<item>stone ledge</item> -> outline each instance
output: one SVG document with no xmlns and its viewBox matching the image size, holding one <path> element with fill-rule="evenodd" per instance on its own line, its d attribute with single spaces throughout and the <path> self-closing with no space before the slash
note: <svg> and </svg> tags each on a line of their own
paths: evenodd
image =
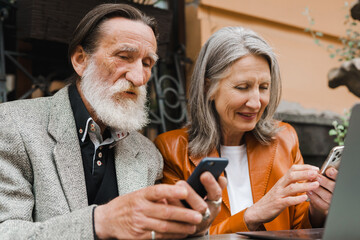
<svg viewBox="0 0 360 240">
<path fill-rule="evenodd" d="M 329 111 L 324 111 L 320 112 L 316 110 L 312 109 L 306 109 L 298 103 L 285 101 L 281 101 L 275 115 L 275 118 L 281 120 L 281 121 L 298 123 L 311 124 L 330 126 L 332 126 L 332 122 L 335 120 L 340 120 L 340 115 L 336 113 Z"/>
</svg>

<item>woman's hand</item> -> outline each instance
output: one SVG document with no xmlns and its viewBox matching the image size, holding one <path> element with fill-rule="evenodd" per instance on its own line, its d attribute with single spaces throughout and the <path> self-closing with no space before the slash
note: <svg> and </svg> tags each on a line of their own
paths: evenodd
<svg viewBox="0 0 360 240">
<path fill-rule="evenodd" d="M 287 207 L 299 204 L 307 200 L 307 195 L 301 193 L 313 191 L 319 187 L 319 182 L 315 180 L 318 176 L 319 168 L 309 165 L 293 165 L 286 173 L 283 177 L 278 180 L 278 181 L 265 196 L 245 211 L 244 218 L 249 230 L 255 230 L 262 224 L 271 221 L 275 218 Z"/>
<path fill-rule="evenodd" d="M 326 176 L 318 174 L 316 181 L 320 183 L 320 187 L 311 191 L 307 192 L 307 194 L 310 200 L 310 220 L 313 227 L 322 227 L 327 216 L 331 201 L 333 192 L 335 187 L 335 181 L 337 177 L 338 172 L 335 168 L 331 167 L 325 171 Z"/>
</svg>

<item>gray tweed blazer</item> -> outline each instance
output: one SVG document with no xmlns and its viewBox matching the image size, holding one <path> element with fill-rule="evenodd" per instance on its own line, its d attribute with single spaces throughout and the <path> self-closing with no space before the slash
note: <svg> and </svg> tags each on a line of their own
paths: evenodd
<svg viewBox="0 0 360 240">
<path fill-rule="evenodd" d="M 85 180 L 80 148 L 74 119 L 68 96 L 68 88 L 66 87 L 51 97 L 17 101 L 0 104 L 0 239 L 94 239 L 92 212 L 94 205 L 88 206 Z M 129 136 L 117 143 L 115 150 L 115 163 L 119 194 L 121 195 L 152 185 L 162 177 L 163 160 L 160 154 L 155 147 L 152 142 L 137 132 L 132 132 Z"/>
</svg>

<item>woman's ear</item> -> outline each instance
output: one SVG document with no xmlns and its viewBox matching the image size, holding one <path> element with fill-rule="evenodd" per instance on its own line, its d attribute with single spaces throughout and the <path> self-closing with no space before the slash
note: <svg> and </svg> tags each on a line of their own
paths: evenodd
<svg viewBox="0 0 360 240">
<path fill-rule="evenodd" d="M 87 58 L 88 56 L 84 50 L 82 46 L 78 45 L 75 50 L 71 57 L 71 59 L 72 65 L 76 73 L 81 77 L 82 77 L 83 73 L 86 68 L 87 62 Z"/>
</svg>

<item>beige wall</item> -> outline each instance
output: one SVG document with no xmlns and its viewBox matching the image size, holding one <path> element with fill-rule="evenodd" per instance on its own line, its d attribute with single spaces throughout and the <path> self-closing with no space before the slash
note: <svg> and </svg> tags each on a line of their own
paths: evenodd
<svg viewBox="0 0 360 240">
<path fill-rule="evenodd" d="M 187 46 L 187 54 L 194 62 L 202 44 L 207 40 L 209 36 L 221 27 L 239 25 L 250 28 L 262 35 L 270 44 L 278 56 L 283 82 L 283 100 L 298 102 L 304 107 L 321 111 L 328 110 L 339 113 L 343 113 L 343 109 L 348 108 L 360 100 L 348 91 L 346 87 L 342 86 L 331 90 L 327 85 L 327 74 L 330 69 L 341 64 L 335 59 L 331 59 L 325 49 L 316 45 L 309 33 L 305 33 L 304 29 L 309 26 L 308 20 L 302 13 L 307 6 L 315 20 L 315 24 L 313 28 L 325 33 L 322 42 L 325 46 L 332 44 L 340 47 L 338 37 L 345 35 L 344 17 L 347 13 L 343 0 L 222 0 L 202 0 L 199 5 L 188 4 L 186 10 Z M 192 71 L 191 66 L 188 72 Z"/>
</svg>

